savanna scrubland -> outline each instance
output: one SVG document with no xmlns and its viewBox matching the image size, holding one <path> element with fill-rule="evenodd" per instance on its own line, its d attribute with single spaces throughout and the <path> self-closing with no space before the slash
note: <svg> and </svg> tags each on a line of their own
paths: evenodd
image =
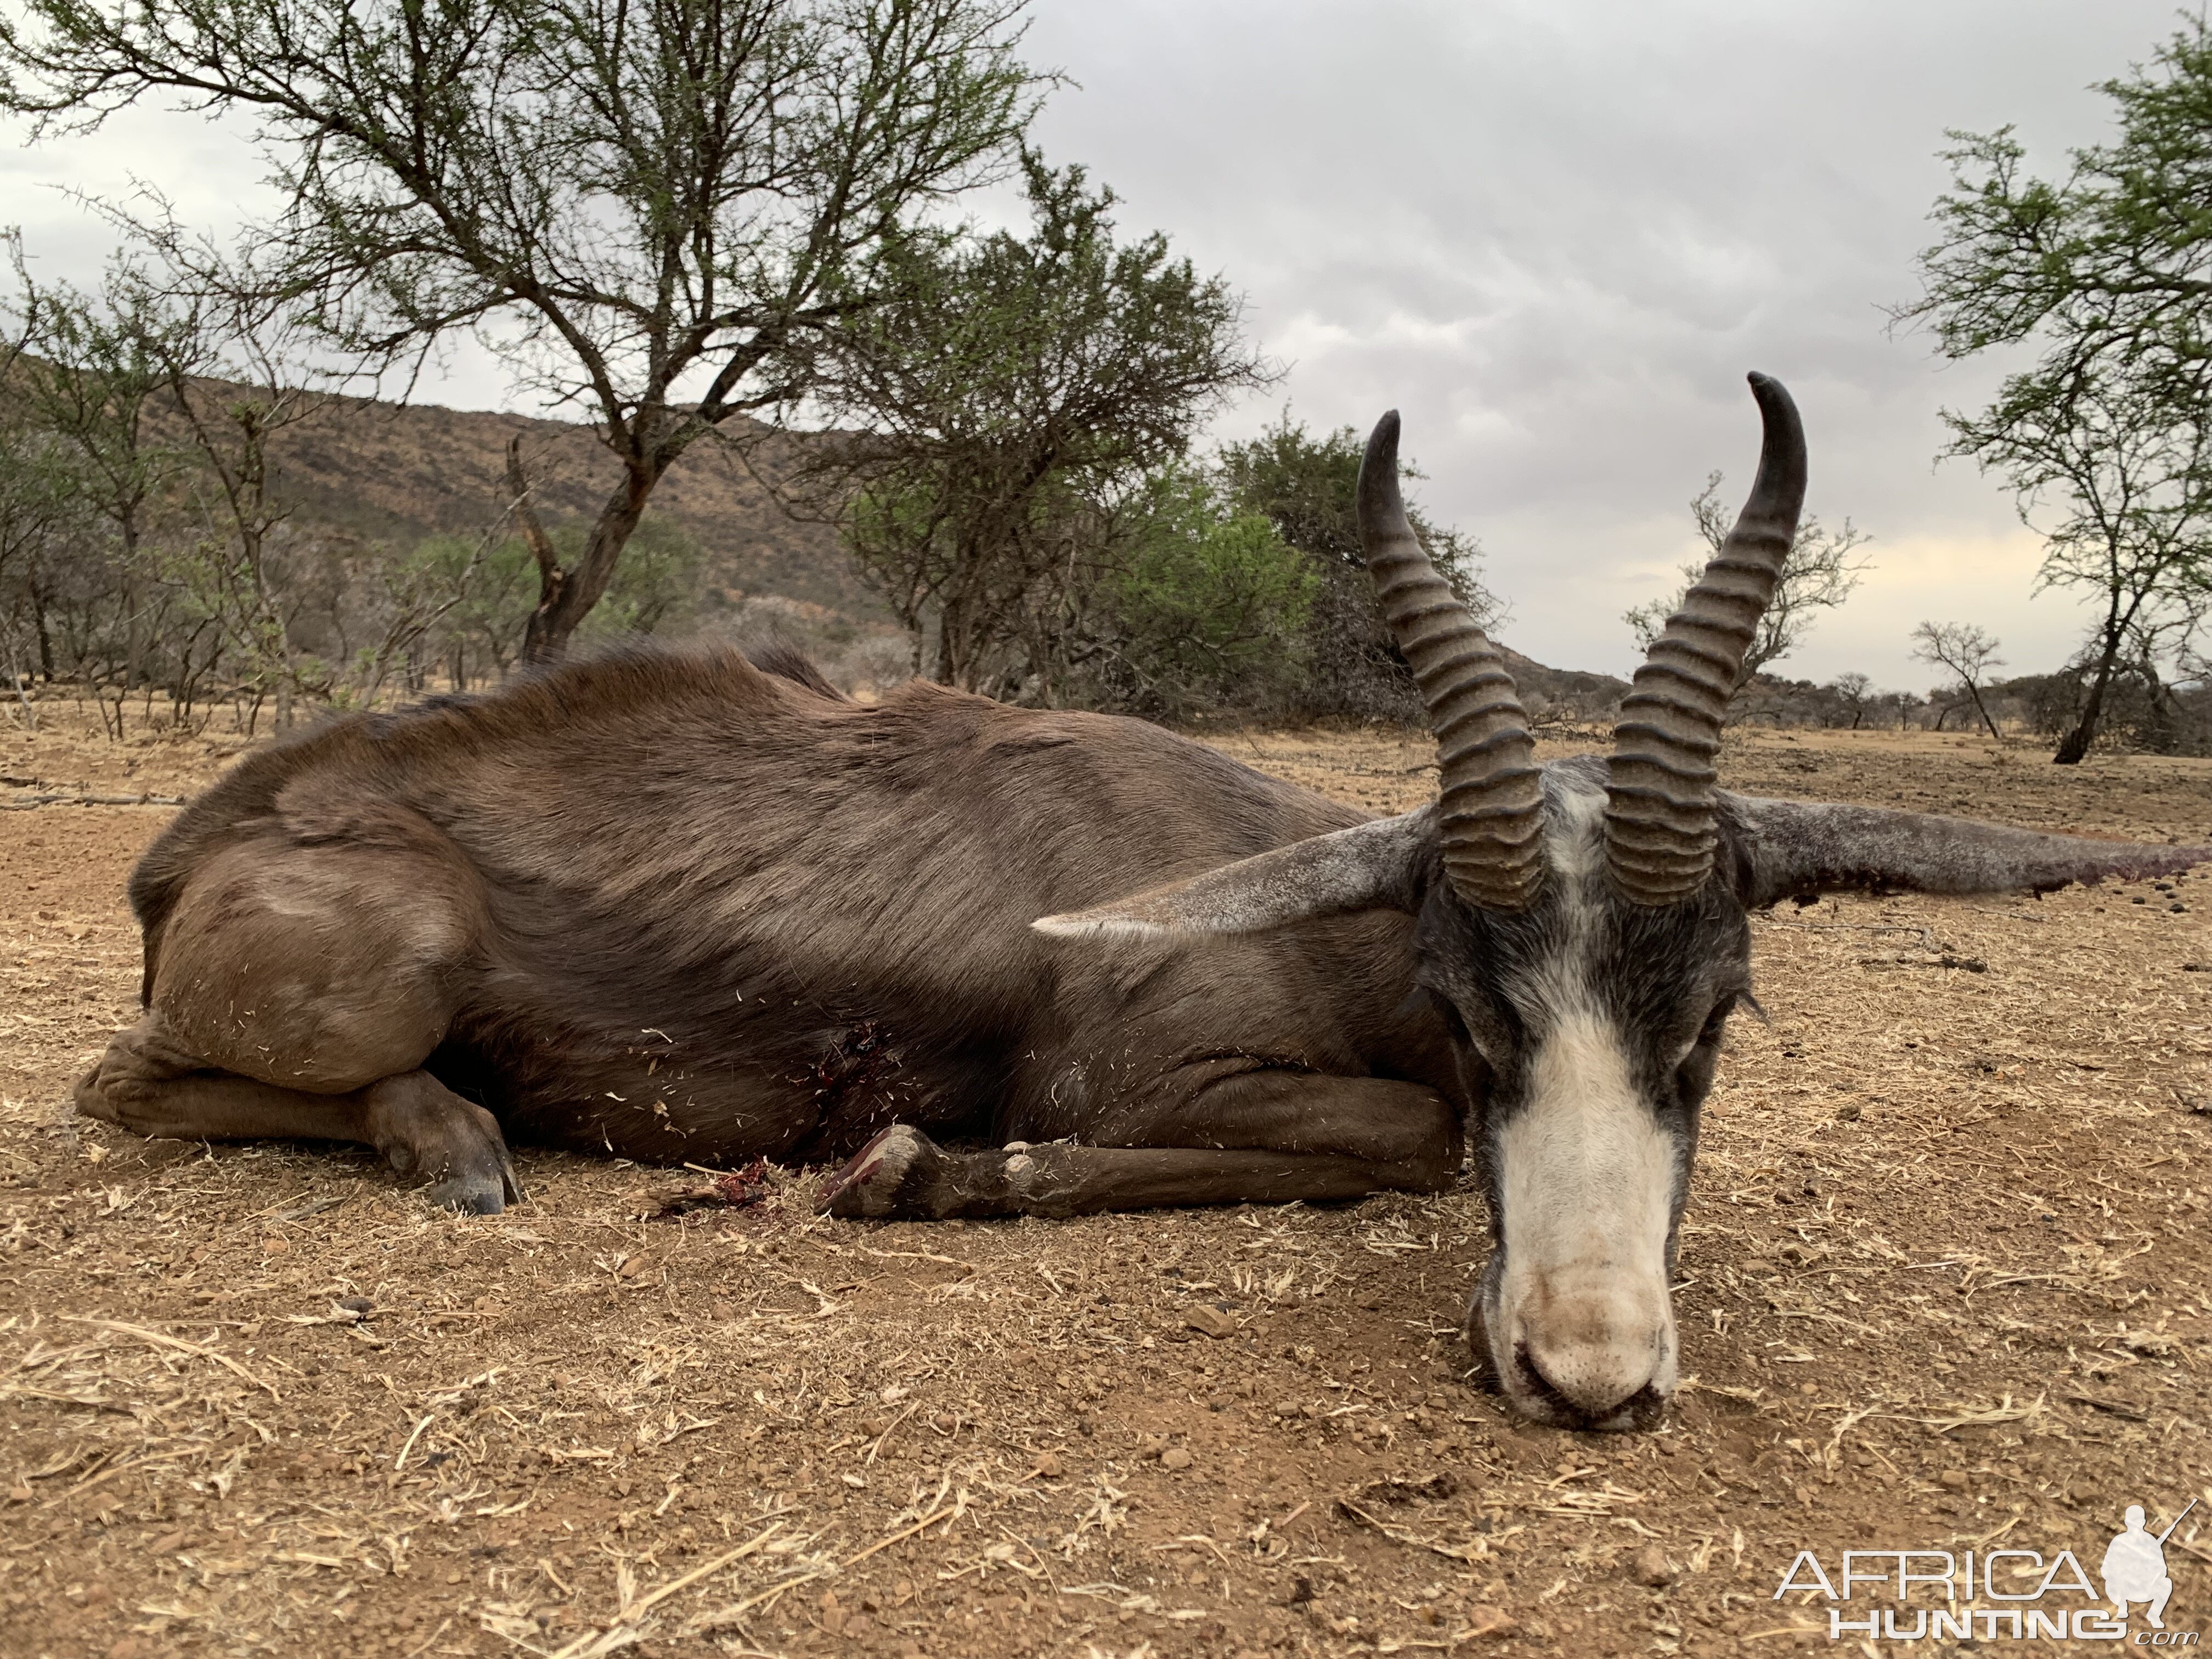
<svg viewBox="0 0 2212 1659">
<path fill-rule="evenodd" d="M 1753 921 L 1760 1019 L 1732 1022 L 1693 1188 L 1677 1294 L 1686 1381 L 1661 1433 L 1596 1437 L 1530 1426 L 1474 1384 L 1459 1322 L 1485 1247 L 1476 1189 L 1351 1203 L 928 1225 L 838 1223 L 813 1213 L 819 1170 L 657 1169 L 517 1148 L 527 1200 L 495 1218 L 434 1212 L 362 1149 L 142 1142 L 75 1117 L 67 1089 L 135 1009 L 139 946 L 121 888 L 164 808 L 55 805 L 0 813 L 0 1646 L 58 1658 L 178 1653 L 1176 1655 L 1395 1652 L 1767 1653 L 1828 1645 L 1825 1601 L 1773 1593 L 1797 1552 L 1883 1548 L 2071 1550 L 2091 1568 L 2133 1502 L 2160 1528 L 2212 1482 L 2201 1378 L 2211 1357 L 2212 884 L 2203 876 L 2017 899 L 1844 898 Z M 1736 730 L 1721 762 L 1727 785 L 2154 841 L 2212 837 L 2212 762 L 2106 754 L 2056 769 L 2035 749 L 1946 734 Z M 0 768 L 14 796 L 186 794 L 246 743 L 216 732 L 109 741 L 51 702 L 38 732 L 0 732 Z M 1209 738 L 1245 763 L 1380 811 L 1413 805 L 1431 787 L 1425 736 L 1261 729 Z M 2212 1562 L 2202 1506 L 2166 1547 L 2184 1583 Z M 1603 744 L 1595 730 L 1547 739 L 1545 757 Z"/>
</svg>

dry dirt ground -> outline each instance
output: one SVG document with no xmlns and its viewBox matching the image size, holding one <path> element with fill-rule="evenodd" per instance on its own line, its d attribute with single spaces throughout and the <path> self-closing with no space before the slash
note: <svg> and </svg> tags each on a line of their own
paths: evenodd
<svg viewBox="0 0 2212 1659">
<path fill-rule="evenodd" d="M 710 1176 L 520 1150 L 528 1201 L 495 1219 L 433 1213 L 362 1151 L 138 1142 L 72 1116 L 66 1087 L 133 1011 L 139 944 L 121 899 L 127 870 L 169 814 L 157 808 L 53 805 L 0 813 L 0 1644 L 8 1656 L 606 1654 L 1176 1655 L 1834 1652 L 1820 1599 L 1773 1592 L 1801 1548 L 1836 1574 L 1844 1548 L 2071 1549 L 2094 1572 L 2130 1501 L 2159 1528 L 2211 1485 L 2212 879 L 2008 900 L 1846 900 L 1754 923 L 1763 1023 L 1739 1015 L 1713 1097 L 1680 1265 L 1685 1384 L 1663 1432 L 1603 1438 L 1524 1426 L 1472 1384 L 1459 1324 L 1486 1231 L 1474 1195 L 963 1225 L 850 1224 L 812 1214 L 813 1173 L 770 1171 L 762 1202 L 669 1206 Z M 2129 757 L 2054 769 L 2037 752 L 1942 738 L 1748 735 L 1724 759 L 1734 785 L 2157 840 L 2212 841 L 2212 764 Z M 237 748 L 236 739 L 105 743 L 54 713 L 37 735 L 0 727 L 0 775 L 19 790 L 188 793 Z M 1218 740 L 1253 763 L 1381 810 L 1412 804 L 1429 786 L 1418 743 L 1297 732 Z M 2212 1626 L 2212 1501 L 2168 1541 L 2174 1630 Z"/>
</svg>

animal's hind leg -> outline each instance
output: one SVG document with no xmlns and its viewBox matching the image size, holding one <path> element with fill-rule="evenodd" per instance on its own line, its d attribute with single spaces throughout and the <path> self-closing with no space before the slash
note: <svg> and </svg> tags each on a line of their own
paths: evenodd
<svg viewBox="0 0 2212 1659">
<path fill-rule="evenodd" d="M 427 1197 L 448 1207 L 475 1213 L 495 1213 L 520 1195 L 496 1120 L 420 1070 L 409 1071 L 343 1093 L 310 1093 L 210 1068 L 175 1042 L 155 1012 L 116 1038 L 101 1060 L 76 1087 L 76 1104 L 84 1114 L 149 1138 L 200 1139 L 305 1139 L 370 1144 L 398 1173 L 428 1181 Z"/>
<path fill-rule="evenodd" d="M 483 918 L 481 896 L 465 860 L 426 819 L 385 802 L 291 800 L 279 801 L 281 825 L 210 852 L 197 865 L 147 939 L 149 1012 L 120 1036 L 76 1093 L 81 1110 L 143 1134 L 211 1139 L 307 1138 L 368 1142 L 399 1171 L 428 1182 L 432 1198 L 458 1209 L 495 1212 L 515 1191 L 501 1135 L 492 1115 L 453 1094 L 422 1068 L 449 1029 Z"/>
</svg>

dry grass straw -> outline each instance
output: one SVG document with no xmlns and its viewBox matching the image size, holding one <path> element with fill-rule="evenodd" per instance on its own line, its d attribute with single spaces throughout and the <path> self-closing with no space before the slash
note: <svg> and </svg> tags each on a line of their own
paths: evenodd
<svg viewBox="0 0 2212 1659">
<path fill-rule="evenodd" d="M 2113 1505 L 2212 1483 L 2197 1384 L 2212 1349 L 2212 1125 L 2173 1102 L 2212 1092 L 2212 986 L 2196 886 L 2181 916 L 2103 890 L 2008 904 L 1859 898 L 1753 923 L 1765 1023 L 1732 1025 L 1688 1217 L 1677 1304 L 1687 1381 L 1664 1434 L 1590 1440 L 1521 1427 L 1474 1387 L 1457 1329 L 1488 1233 L 1477 1188 L 1355 1204 L 946 1227 L 846 1225 L 811 1213 L 808 1179 L 784 1170 L 758 1207 L 645 1220 L 698 1176 L 526 1151 L 526 1206 L 495 1219 L 433 1215 L 359 1152 L 290 1146 L 153 1147 L 75 1121 L 60 1103 L 133 998 L 137 945 L 116 895 L 156 816 L 144 809 L 56 808 L 0 819 L 19 891 L 1 891 L 0 1352 L 0 1648 L 446 1654 L 1024 1653 L 1439 1650 L 1481 1627 L 1480 1651 L 1729 1650 L 1796 1633 L 1767 1602 L 1790 1553 L 1992 1534 L 2045 1549 L 2110 1536 Z M 1985 749 L 1753 739 L 1725 757 L 1735 784 L 2152 836 L 2205 833 L 2208 769 L 2100 762 L 2075 779 Z M 1229 752 L 1382 811 L 1413 805 L 1431 786 L 1416 740 L 1299 732 L 1224 740 Z M 55 751 L 4 769 L 121 793 L 94 748 L 79 757 Z M 1986 973 L 1862 968 L 1869 944 L 1920 959 L 1977 958 Z M 1655 1544 L 1685 1569 L 1663 1589 L 1631 1577 L 1635 1551 Z M 178 790 L 190 756 L 149 755 L 153 788 Z M 1229 1335 L 1194 1332 L 1190 1308 L 1231 1307 Z M 2197 1512 L 2170 1545 L 2196 1560 Z"/>
</svg>

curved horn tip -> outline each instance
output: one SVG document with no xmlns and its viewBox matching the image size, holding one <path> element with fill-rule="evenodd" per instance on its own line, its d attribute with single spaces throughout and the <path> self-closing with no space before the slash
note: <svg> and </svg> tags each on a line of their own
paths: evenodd
<svg viewBox="0 0 2212 1659">
<path fill-rule="evenodd" d="M 1364 466 L 1371 466 L 1386 460 L 1391 463 L 1391 472 L 1395 476 L 1395 454 L 1400 437 L 1401 422 L 1399 410 L 1394 408 L 1386 411 L 1378 420 L 1371 430 L 1364 452 Z"/>
<path fill-rule="evenodd" d="M 1791 394 L 1779 380 L 1758 371 L 1750 371 L 1746 377 L 1765 422 L 1770 428 L 1778 425 L 1794 433 L 1799 444 L 1802 443 L 1802 422 Z"/>
<path fill-rule="evenodd" d="M 1387 533 L 1407 533 L 1399 483 L 1398 447 L 1401 428 L 1400 412 L 1395 409 L 1386 411 L 1376 422 L 1367 442 L 1357 483 L 1357 501 L 1364 534 L 1371 522 L 1375 529 Z"/>
</svg>

